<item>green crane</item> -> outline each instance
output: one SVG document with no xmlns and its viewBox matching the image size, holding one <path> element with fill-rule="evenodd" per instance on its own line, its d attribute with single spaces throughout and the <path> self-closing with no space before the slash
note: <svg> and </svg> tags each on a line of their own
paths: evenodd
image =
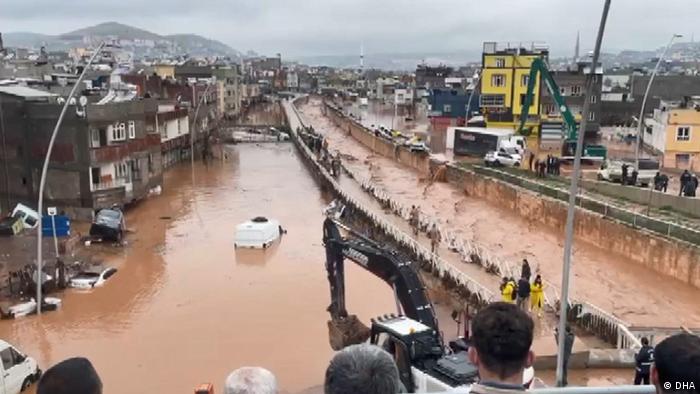
<svg viewBox="0 0 700 394">
<path fill-rule="evenodd" d="M 571 156 L 566 153 L 575 152 L 578 128 L 577 123 L 574 117 L 562 96 L 559 88 L 549 71 L 544 60 L 540 58 L 536 58 L 532 62 L 528 81 L 527 92 L 522 103 L 520 123 L 518 130 L 519 134 L 530 135 L 530 130 L 525 128 L 525 125 L 533 99 L 533 95 L 538 73 L 541 74 L 543 81 L 560 112 L 565 124 L 565 139 L 562 149 L 562 155 L 567 156 Z M 584 156 L 594 156 L 606 158 L 607 153 L 605 147 L 591 145 L 589 146 L 584 146 Z"/>
</svg>

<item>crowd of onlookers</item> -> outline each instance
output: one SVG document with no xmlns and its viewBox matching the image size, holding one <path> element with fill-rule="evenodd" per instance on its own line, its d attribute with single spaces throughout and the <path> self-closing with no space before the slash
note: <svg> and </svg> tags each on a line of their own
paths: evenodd
<svg viewBox="0 0 700 394">
<path fill-rule="evenodd" d="M 523 384 L 523 371 L 533 365 L 535 357 L 531 348 L 533 340 L 534 322 L 526 312 L 511 303 L 497 302 L 485 307 L 473 318 L 468 356 L 479 372 L 479 382 L 471 386 L 470 392 L 478 394 L 504 394 L 522 392 L 526 389 Z M 392 394 L 404 392 L 401 376 L 392 356 L 380 347 L 368 344 L 350 346 L 335 354 L 326 370 L 323 389 L 325 394 Z M 666 338 L 652 349 L 653 353 L 645 381 L 655 385 L 657 393 L 700 393 L 700 337 L 683 333 Z M 101 394 L 103 389 L 101 380 L 92 364 L 86 358 L 71 358 L 58 363 L 45 372 L 38 383 L 37 394 Z M 244 367 L 234 371 L 225 379 L 223 394 L 274 394 L 278 392 L 277 380 L 269 370 L 257 367 Z"/>
</svg>

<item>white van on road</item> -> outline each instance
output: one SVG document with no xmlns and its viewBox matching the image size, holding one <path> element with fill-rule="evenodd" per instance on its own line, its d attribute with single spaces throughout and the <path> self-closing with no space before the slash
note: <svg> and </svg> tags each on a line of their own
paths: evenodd
<svg viewBox="0 0 700 394">
<path fill-rule="evenodd" d="M 25 390 L 33 383 L 39 380 L 41 373 L 37 363 L 34 359 L 23 354 L 10 344 L 0 339 L 0 394 L 17 394 Z"/>
</svg>

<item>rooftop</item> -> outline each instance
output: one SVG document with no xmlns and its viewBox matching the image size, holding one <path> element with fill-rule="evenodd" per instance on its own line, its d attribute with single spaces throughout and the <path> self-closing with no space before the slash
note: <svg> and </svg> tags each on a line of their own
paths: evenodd
<svg viewBox="0 0 700 394">
<path fill-rule="evenodd" d="M 13 96 L 20 97 L 27 99 L 31 99 L 58 96 L 55 94 L 44 91 L 23 86 L 0 86 L 0 93 Z"/>
</svg>

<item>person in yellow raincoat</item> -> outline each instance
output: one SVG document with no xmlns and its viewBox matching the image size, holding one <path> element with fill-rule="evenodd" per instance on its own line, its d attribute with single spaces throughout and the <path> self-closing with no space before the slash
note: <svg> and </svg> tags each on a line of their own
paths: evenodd
<svg viewBox="0 0 700 394">
<path fill-rule="evenodd" d="M 531 285 L 531 309 L 533 313 L 537 313 L 541 318 L 544 305 L 544 289 L 542 281 L 541 275 L 538 274 L 535 279 Z"/>
<path fill-rule="evenodd" d="M 504 277 L 500 287 L 503 302 L 513 303 L 516 301 L 512 298 L 514 290 L 515 292 L 515 287 L 514 282 L 510 280 L 506 277 Z"/>
</svg>

